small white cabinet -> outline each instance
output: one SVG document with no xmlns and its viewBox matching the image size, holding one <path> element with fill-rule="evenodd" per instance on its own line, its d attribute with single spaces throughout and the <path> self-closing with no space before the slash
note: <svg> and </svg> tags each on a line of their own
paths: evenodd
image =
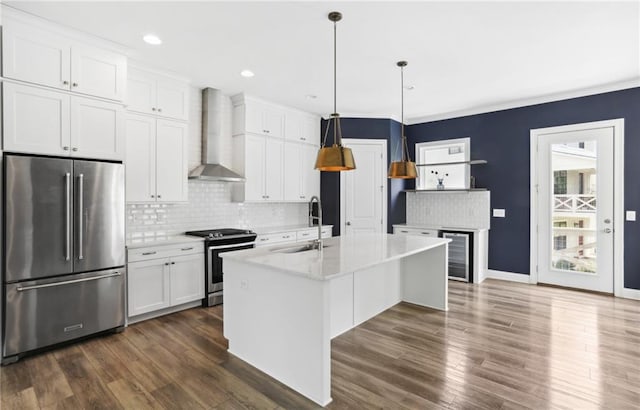
<svg viewBox="0 0 640 410">
<path fill-rule="evenodd" d="M 320 145 L 320 121 L 318 117 L 305 113 L 292 110 L 288 110 L 285 114 L 285 138 L 290 141 L 294 141 L 313 145 L 317 147 Z"/>
<path fill-rule="evenodd" d="M 133 317 L 204 299 L 204 248 L 201 242 L 190 243 L 133 249 L 128 251 L 128 316 Z"/>
<path fill-rule="evenodd" d="M 127 202 L 183 202 L 188 200 L 186 141 L 187 141 L 187 124 L 180 122 L 155 119 L 147 116 L 134 114 L 126 114 L 125 125 L 126 153 L 125 157 L 126 173 L 126 188 Z"/>
<path fill-rule="evenodd" d="M 284 197 L 285 201 L 309 201 L 312 196 L 316 195 L 320 196 L 320 172 L 314 168 L 317 154 L 317 147 L 311 145 L 286 141 L 284 145 Z"/>
<path fill-rule="evenodd" d="M 284 131 L 284 112 L 277 106 L 262 101 L 246 98 L 243 105 L 236 106 L 234 114 L 238 119 L 234 132 L 234 136 L 245 132 L 274 137 L 283 137 Z"/>
<path fill-rule="evenodd" d="M 189 87 L 187 82 L 178 80 L 148 71 L 133 67 L 129 69 L 126 103 L 128 110 L 153 115 L 180 120 L 187 120 L 189 107 Z"/>
<path fill-rule="evenodd" d="M 52 31 L 12 19 L 6 18 L 3 24 L 3 56 L 2 72 L 4 77 L 117 101 L 123 100 L 126 81 L 127 60 L 125 55 L 77 41 L 73 38 L 64 36 Z"/>
<path fill-rule="evenodd" d="M 283 175 L 284 171 L 283 154 L 284 142 L 280 139 L 248 134 L 234 137 L 234 151 L 236 168 L 241 170 L 247 181 L 243 184 L 235 184 L 233 188 L 233 200 L 238 201 L 282 201 L 284 197 Z"/>
<path fill-rule="evenodd" d="M 116 160 L 122 160 L 124 152 L 122 107 L 117 104 L 70 95 L 65 93 L 12 83 L 3 82 L 3 147 L 4 151 L 38 154 Z"/>
</svg>

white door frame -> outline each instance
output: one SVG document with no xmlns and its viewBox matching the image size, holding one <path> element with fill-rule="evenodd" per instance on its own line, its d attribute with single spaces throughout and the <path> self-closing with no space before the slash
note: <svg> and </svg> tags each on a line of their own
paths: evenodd
<svg viewBox="0 0 640 410">
<path fill-rule="evenodd" d="M 623 297 L 624 279 L 624 118 L 544 128 L 530 130 L 530 240 L 530 283 L 538 284 L 538 235 L 537 231 L 538 221 L 538 177 L 537 173 L 538 165 L 538 136 L 544 134 L 577 131 L 593 128 L 603 128 L 608 127 L 613 128 L 614 170 L 614 243 L 613 260 L 614 296 Z"/>
<path fill-rule="evenodd" d="M 383 188 L 382 214 L 383 222 L 383 232 L 387 234 L 387 213 L 388 191 L 388 185 L 387 176 L 388 172 L 387 167 L 387 141 L 382 139 L 344 139 L 343 137 L 342 142 L 346 145 L 377 145 L 382 147 L 382 168 L 381 172 Z M 345 173 L 350 171 L 340 172 L 340 236 L 344 234 L 346 227 L 346 222 L 345 215 L 346 211 L 345 178 Z M 357 157 L 353 157 L 357 168 Z"/>
</svg>

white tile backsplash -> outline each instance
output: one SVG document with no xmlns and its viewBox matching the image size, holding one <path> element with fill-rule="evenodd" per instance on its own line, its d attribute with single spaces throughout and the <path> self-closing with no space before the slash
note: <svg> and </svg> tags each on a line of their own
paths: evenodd
<svg viewBox="0 0 640 410">
<path fill-rule="evenodd" d="M 190 230 L 217 228 L 243 228 L 254 229 L 277 226 L 307 224 L 307 205 L 303 203 L 241 203 L 231 202 L 231 185 L 227 183 L 217 182 L 189 181 L 189 202 L 182 204 L 127 204 L 127 240 L 145 237 L 163 236 L 177 234 Z"/>
<path fill-rule="evenodd" d="M 490 191 L 479 191 L 475 192 L 408 192 L 406 200 L 406 225 L 418 225 L 440 227 L 451 227 L 485 229 L 490 228 Z"/>
</svg>

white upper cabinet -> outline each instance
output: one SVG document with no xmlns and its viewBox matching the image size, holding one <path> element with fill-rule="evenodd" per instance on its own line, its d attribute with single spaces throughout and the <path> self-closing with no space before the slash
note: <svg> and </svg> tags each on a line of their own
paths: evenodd
<svg viewBox="0 0 640 410">
<path fill-rule="evenodd" d="M 126 202 L 165 202 L 169 203 L 184 202 L 188 200 L 187 167 L 187 123 L 156 119 L 152 117 L 130 113 L 125 118 L 126 152 L 125 158 L 126 172 Z"/>
<path fill-rule="evenodd" d="M 163 120 L 157 120 L 156 133 L 156 181 L 157 197 L 158 201 L 169 202 L 179 202 L 188 200 L 188 188 L 187 181 L 188 171 L 186 146 L 187 140 L 187 125 L 179 122 Z"/>
<path fill-rule="evenodd" d="M 71 138 L 72 156 L 100 159 L 120 159 L 124 158 L 123 110 L 120 105 L 71 95 Z"/>
<path fill-rule="evenodd" d="M 180 120 L 188 120 L 189 100 L 189 86 L 187 82 L 175 80 L 175 79 L 132 67 L 129 69 L 126 102 L 128 110 L 148 114 L 152 114 L 164 117 Z"/>
<path fill-rule="evenodd" d="M 3 147 L 4 151 L 54 155 L 69 155 L 70 149 L 70 100 L 69 95 L 53 91 L 3 82 Z"/>
<path fill-rule="evenodd" d="M 69 90 L 71 82 L 70 68 L 71 58 L 71 41 L 65 38 L 38 28 L 9 20 L 4 22 L 3 27 L 2 46 L 2 73 L 4 77 L 10 78 L 61 89 Z"/>
<path fill-rule="evenodd" d="M 234 137 L 234 154 L 237 158 L 234 162 L 235 168 L 240 170 L 247 181 L 243 184 L 233 184 L 233 201 L 284 201 L 284 187 L 283 183 L 284 171 L 283 155 L 284 143 L 281 139 L 249 134 L 241 136 Z"/>
<path fill-rule="evenodd" d="M 71 51 L 71 90 L 80 93 L 120 101 L 124 100 L 127 74 L 127 61 L 125 56 L 95 47 L 78 44 L 73 44 Z"/>
<path fill-rule="evenodd" d="M 234 103 L 234 115 L 233 134 L 238 135 L 248 133 L 273 137 L 280 138 L 284 137 L 285 115 L 285 110 L 279 106 L 251 98 L 247 98 L 242 95 L 233 97 Z"/>
<path fill-rule="evenodd" d="M 60 92 L 12 83 L 4 82 L 3 87 L 3 147 L 4 151 L 38 154 L 116 160 L 122 160 L 124 153 L 122 121 L 122 107 L 118 104 L 79 97 Z"/>
<path fill-rule="evenodd" d="M 8 78 L 117 101 L 123 100 L 126 81 L 127 59 L 124 55 L 98 47 L 92 46 L 49 30 L 6 17 L 3 23 L 2 75 Z"/>
<path fill-rule="evenodd" d="M 296 111 L 290 110 L 286 112 L 285 119 L 285 131 L 284 135 L 287 140 L 310 144 L 318 146 L 320 145 L 320 121 L 319 117 Z"/>
<path fill-rule="evenodd" d="M 312 196 L 319 195 L 320 187 L 320 172 L 314 168 L 317 154 L 317 147 L 308 144 L 291 142 L 285 142 L 284 147 L 284 199 L 287 201 L 309 201 Z"/>
<path fill-rule="evenodd" d="M 126 202 L 150 202 L 155 201 L 156 189 L 156 174 L 155 170 L 156 164 L 156 120 L 150 117 L 139 115 L 127 114 L 125 117 L 126 153 L 125 157 L 126 171 Z"/>
</svg>

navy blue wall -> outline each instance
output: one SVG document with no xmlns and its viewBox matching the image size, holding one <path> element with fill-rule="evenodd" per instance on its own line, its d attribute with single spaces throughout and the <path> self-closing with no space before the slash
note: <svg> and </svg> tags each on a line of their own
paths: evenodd
<svg viewBox="0 0 640 410">
<path fill-rule="evenodd" d="M 506 208 L 506 218 L 492 218 L 489 239 L 489 269 L 529 274 L 530 147 L 530 129 L 619 118 L 625 118 L 625 199 L 625 209 L 640 210 L 640 190 L 638 186 L 640 171 L 640 88 L 625 90 L 494 112 L 445 120 L 412 125 L 406 131 L 410 148 L 419 142 L 466 137 L 471 137 L 471 159 L 487 159 L 488 165 L 473 166 L 472 171 L 478 187 L 487 187 L 491 192 L 491 208 Z M 624 247 L 625 287 L 640 289 L 640 222 L 626 222 Z"/>
<path fill-rule="evenodd" d="M 392 159 L 391 154 L 398 143 L 400 136 L 400 123 L 389 119 L 341 118 L 342 138 L 353 139 L 382 139 L 387 140 L 387 159 Z M 340 236 L 340 172 L 321 172 L 321 193 L 324 224 L 333 224 L 333 236 Z M 388 199 L 388 232 L 392 232 L 392 224 L 405 222 L 405 194 L 399 192 L 404 189 L 404 181 L 398 180 L 389 180 Z M 328 145 L 333 144 L 333 123 L 331 123 L 327 140 Z M 321 129 L 323 137 L 328 121 L 322 119 Z M 355 159 L 357 168 L 357 157 Z"/>
</svg>

